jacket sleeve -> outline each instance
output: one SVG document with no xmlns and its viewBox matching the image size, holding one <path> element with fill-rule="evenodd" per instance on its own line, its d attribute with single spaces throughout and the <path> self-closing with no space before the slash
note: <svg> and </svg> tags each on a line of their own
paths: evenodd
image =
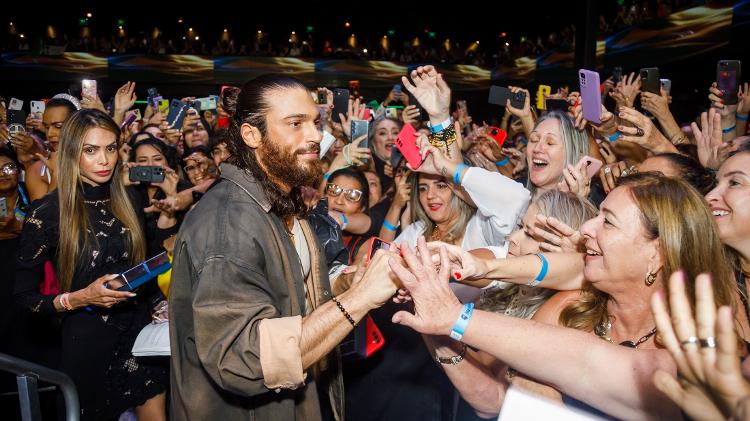
<svg viewBox="0 0 750 421">
<path fill-rule="evenodd" d="M 300 317 L 280 317 L 280 311 L 274 306 L 267 278 L 259 267 L 222 256 L 208 257 L 199 273 L 199 279 L 195 286 L 192 302 L 196 345 L 198 356 L 206 372 L 221 388 L 243 396 L 254 396 L 276 389 L 293 389 L 304 383 L 300 346 L 302 322 Z M 252 246 L 249 250 L 258 249 Z"/>
</svg>

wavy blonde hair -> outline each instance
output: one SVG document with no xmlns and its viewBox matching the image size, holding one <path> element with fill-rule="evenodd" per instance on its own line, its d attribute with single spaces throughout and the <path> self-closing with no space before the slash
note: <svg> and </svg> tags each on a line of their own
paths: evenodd
<svg viewBox="0 0 750 421">
<path fill-rule="evenodd" d="M 712 215 L 702 195 L 685 181 L 655 173 L 640 173 L 619 179 L 617 188 L 627 189 L 641 213 L 640 220 L 648 239 L 658 239 L 661 249 L 663 264 L 661 272 L 665 280 L 675 271 L 682 270 L 685 275 L 687 292 L 692 306 L 695 300 L 694 279 L 700 273 L 711 273 L 716 306 L 729 305 L 735 308 L 735 295 L 737 288 L 731 268 L 731 263 L 719 237 Z M 607 306 L 609 295 L 596 289 L 589 284 L 582 291 L 580 299 L 563 310 L 558 320 L 562 326 L 588 331 L 608 319 Z M 665 295 L 669 294 L 669 282 L 664 282 Z"/>
<path fill-rule="evenodd" d="M 58 161 L 57 192 L 59 200 L 59 216 L 61 228 L 58 242 L 57 267 L 61 291 L 70 291 L 77 262 L 84 256 L 88 255 L 92 246 L 92 236 L 86 235 L 90 223 L 82 191 L 82 181 L 79 164 L 86 135 L 92 128 L 100 128 L 112 133 L 115 139 L 119 139 L 120 131 L 118 126 L 109 115 L 97 110 L 80 110 L 70 116 L 65 122 L 61 130 L 57 157 Z M 129 252 L 131 263 L 135 264 L 143 260 L 146 253 L 146 243 L 141 225 L 121 178 L 120 165 L 115 165 L 110 184 L 110 207 L 113 214 L 128 230 L 126 236 L 126 246 Z"/>
</svg>

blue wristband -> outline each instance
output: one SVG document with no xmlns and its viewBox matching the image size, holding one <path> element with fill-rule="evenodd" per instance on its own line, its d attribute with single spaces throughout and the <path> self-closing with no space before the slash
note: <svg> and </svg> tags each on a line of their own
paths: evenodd
<svg viewBox="0 0 750 421">
<path fill-rule="evenodd" d="M 386 220 L 384 220 L 383 223 L 383 227 L 384 227 L 388 230 L 393 232 L 397 231 L 398 227 L 391 224 Z"/>
<path fill-rule="evenodd" d="M 618 131 L 614 134 L 610 136 L 609 136 L 605 139 L 609 142 L 613 142 L 620 138 L 622 134 L 622 133 Z"/>
<path fill-rule="evenodd" d="M 506 165 L 510 162 L 509 159 L 510 158 L 506 158 L 500 161 L 496 162 L 496 166 L 501 167 Z"/>
<path fill-rule="evenodd" d="M 440 123 L 433 126 L 431 124 L 430 127 L 431 133 L 437 133 L 442 131 L 448 128 L 452 123 L 452 119 L 450 116 L 448 119 Z"/>
<path fill-rule="evenodd" d="M 541 252 L 535 254 L 541 261 L 542 265 L 541 269 L 539 273 L 533 281 L 528 284 L 528 286 L 535 286 L 542 282 L 546 276 L 548 271 L 548 262 L 545 256 Z"/>
<path fill-rule="evenodd" d="M 331 175 L 331 173 L 324 173 L 323 177 L 325 181 L 328 181 Z"/>
<path fill-rule="evenodd" d="M 739 114 L 736 114 L 736 120 L 743 121 L 748 121 L 748 116 L 747 114 L 743 115 Z"/>
<path fill-rule="evenodd" d="M 453 183 L 456 185 L 460 185 L 461 181 L 461 174 L 464 169 L 468 167 L 466 164 L 460 163 L 457 167 L 453 175 Z"/>
<path fill-rule="evenodd" d="M 472 316 L 474 307 L 474 303 L 468 303 L 463 305 L 463 309 L 459 317 L 452 328 L 450 333 L 450 337 L 455 340 L 460 341 L 462 338 Z"/>
<path fill-rule="evenodd" d="M 736 128 L 736 124 L 732 126 L 724 129 L 722 129 L 723 134 L 724 133 L 729 133 L 735 130 Z"/>
<path fill-rule="evenodd" d="M 342 226 L 341 227 L 342 231 L 345 228 L 348 223 L 348 220 L 345 214 L 343 213 L 341 213 Z"/>
</svg>

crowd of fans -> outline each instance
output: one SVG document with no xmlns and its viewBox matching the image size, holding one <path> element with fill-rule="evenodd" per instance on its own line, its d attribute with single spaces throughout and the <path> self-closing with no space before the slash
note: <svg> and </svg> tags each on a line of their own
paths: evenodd
<svg viewBox="0 0 750 421">
<path fill-rule="evenodd" d="M 330 282 L 301 288 L 303 326 L 322 310 L 337 321 L 330 335 L 344 334 L 367 314 L 352 310 L 354 291 L 379 292 L 368 312 L 386 343 L 373 357 L 342 362 L 346 419 L 452 419 L 460 405 L 487 419 L 498 416 L 511 385 L 602 416 L 619 419 L 750 418 L 750 382 L 742 375 L 750 329 L 748 301 L 750 166 L 747 126 L 750 85 L 691 87 L 706 90 L 705 112 L 686 122 L 677 122 L 670 112 L 671 91 L 652 92 L 635 72 L 604 83 L 599 122 L 586 121 L 591 110 L 580 92 L 561 89 L 537 99 L 526 89 L 508 87 L 521 103 L 507 101 L 503 115 L 490 125 L 471 119 L 472 104 L 454 98 L 438 67 L 418 67 L 380 102 L 351 97 L 343 110 L 336 93 L 282 76 L 262 76 L 241 87 L 221 87 L 212 106 L 190 96 L 180 100 L 192 108 L 163 109 L 149 96 L 148 106 L 134 113 L 137 98 L 145 94 L 143 85 L 128 81 L 114 93 L 110 110 L 104 107 L 105 93 L 83 89 L 82 98 L 52 92 L 42 111 L 30 109 L 24 125 L 7 124 L 20 109 L 18 99 L 2 99 L 0 117 L 0 197 L 6 210 L 0 217 L 0 272 L 3 278 L 0 350 L 66 372 L 78 387 L 82 419 L 116 419 L 123 414 L 143 420 L 199 417 L 194 411 L 234 405 L 263 419 L 285 419 L 286 411 L 310 414 L 309 399 L 283 400 L 318 385 L 321 406 L 315 417 L 333 419 L 339 408 L 316 381 L 305 385 L 304 369 L 315 380 L 339 361 L 303 353 L 299 366 L 287 348 L 284 367 L 271 366 L 262 341 L 275 333 L 260 321 L 279 319 L 284 310 L 271 307 L 266 275 L 298 267 L 306 273 L 320 269 Z M 131 292 L 111 289 L 117 273 L 164 251 L 176 259 L 173 274 Z M 171 381 L 169 358 L 132 356 L 133 343 L 144 325 L 167 320 L 172 331 Z M 223 254 L 196 257 L 197 244 L 216 242 L 234 228 L 266 233 Z M 256 203 L 274 230 L 260 231 L 250 214 L 224 214 L 242 203 Z M 299 262 L 266 261 L 287 249 L 298 252 Z M 373 237 L 393 246 L 370 257 Z M 188 398 L 205 383 L 215 399 Z M 278 230 L 281 244 L 260 248 Z M 417 133 L 412 139 L 403 138 L 404 127 Z M 369 130 L 357 134 L 358 122 L 365 121 Z M 565 104 L 560 110 L 547 109 L 555 101 Z M 164 393 L 171 384 L 172 406 Z M 259 307 L 238 297 L 260 300 Z M 197 378 L 190 367 L 203 367 Z M 247 190 L 263 189 L 265 197 Z"/>
</svg>

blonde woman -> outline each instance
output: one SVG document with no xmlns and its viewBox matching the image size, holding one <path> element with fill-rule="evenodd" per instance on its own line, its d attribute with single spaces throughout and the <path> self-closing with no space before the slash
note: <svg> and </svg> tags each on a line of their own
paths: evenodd
<svg viewBox="0 0 750 421">
<path fill-rule="evenodd" d="M 442 246 L 440 271 L 436 272 L 425 243 L 420 243 L 420 259 L 407 249 L 402 250 L 408 270 L 393 260 L 390 266 L 409 290 L 415 305 L 415 315 L 400 311 L 392 320 L 434 337 L 435 357 L 445 362 L 442 366 L 455 386 L 475 411 L 485 417 L 497 416 L 510 383 L 576 406 L 621 419 L 672 419 L 680 416 L 679 409 L 655 388 L 651 380 L 656 369 L 675 374 L 677 367 L 655 336 L 655 323 L 649 307 L 650 298 L 659 289 L 669 290 L 667 279 L 672 272 L 682 268 L 691 301 L 694 294 L 693 278 L 705 271 L 712 275 L 716 304 L 735 306 L 736 287 L 724 249 L 703 197 L 684 181 L 646 173 L 624 178 L 603 202 L 598 216 L 586 222 L 582 228 L 587 254 L 583 271 L 587 283 L 581 292 L 563 293 L 553 296 L 537 311 L 533 322 L 463 307 L 448 287 L 447 277 L 465 268 L 455 264 L 456 260 L 477 268 L 473 276 L 494 278 L 490 265 L 470 261 L 473 257 L 454 246 L 450 253 Z M 712 340 L 699 330 L 686 346 L 712 347 Z M 462 313 L 467 314 L 467 323 L 456 323 Z M 479 353 L 467 350 L 467 346 L 482 349 Z M 746 315 L 739 313 L 737 320 L 741 324 Z M 527 378 L 514 377 L 516 371 Z"/>
<path fill-rule="evenodd" d="M 150 321 L 152 308 L 161 299 L 153 282 L 132 293 L 107 289 L 107 283 L 119 273 L 143 261 L 157 246 L 147 247 L 149 238 L 157 245 L 172 232 L 175 222 L 173 215 L 162 213 L 155 233 L 144 233 L 144 215 L 135 192 L 125 186 L 123 166 L 118 163 L 119 127 L 107 114 L 96 110 L 81 110 L 70 116 L 62 127 L 58 149 L 58 188 L 32 204 L 23 229 L 16 274 L 16 297 L 22 307 L 30 312 L 62 316 L 62 340 L 61 369 L 73 379 L 78 390 L 81 406 L 81 419 L 99 420 L 115 418 L 132 407 L 140 420 L 166 420 L 164 393 L 169 367 L 135 359 L 130 352 L 139 330 Z M 42 295 L 38 288 L 44 277 L 44 262 L 53 261 L 60 282 L 58 295 Z"/>
</svg>

